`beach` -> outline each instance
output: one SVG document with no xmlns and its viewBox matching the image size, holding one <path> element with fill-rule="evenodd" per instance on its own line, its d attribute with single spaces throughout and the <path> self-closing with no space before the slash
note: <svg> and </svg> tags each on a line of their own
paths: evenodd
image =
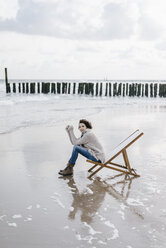
<svg viewBox="0 0 166 248">
<path fill-rule="evenodd" d="M 77 0 L 0 0 L 0 113 L 0 248 L 166 248 L 166 32 L 166 1 L 144 0 L 93 0 L 87 1 Z M 76 140 L 72 133 L 73 127 L 75 136 L 81 139 L 81 147 L 74 146 Z M 82 153 L 94 161 L 89 160 L 76 152 Z M 87 128 L 92 126 L 93 136 Z M 64 173 L 71 174 L 64 177 Z"/>
<path fill-rule="evenodd" d="M 163 99 L 134 99 L 128 100 L 120 98 L 113 99 L 84 97 L 80 98 L 60 97 L 49 102 L 44 98 L 37 101 L 30 98 L 32 112 L 28 110 L 28 103 L 24 103 L 20 100 L 13 104 L 13 98 L 8 99 L 8 103 L 3 103 L 3 114 L 10 109 L 7 117 L 14 116 L 15 123 L 11 123 L 7 128 L 7 122 L 1 123 L 0 147 L 0 243 L 2 248 L 19 248 L 92 247 L 141 248 L 149 247 L 154 248 L 161 248 L 165 246 L 166 240 L 166 197 L 165 193 L 166 185 L 165 177 L 166 173 L 166 125 L 166 106 Z M 145 134 L 127 150 L 131 165 L 141 176 L 137 178 L 130 178 L 109 169 L 103 169 L 90 180 L 88 178 L 88 170 L 90 166 L 84 158 L 80 156 L 74 168 L 74 176 L 61 177 L 57 172 L 64 168 L 70 157 L 72 146 L 65 130 L 67 124 L 73 125 L 77 137 L 79 137 L 78 122 L 82 118 L 86 118 L 92 122 L 93 130 L 103 145 L 108 160 L 110 151 L 134 131 L 140 129 Z M 41 104 L 46 111 L 40 114 L 41 119 L 37 119 Z M 24 112 L 20 114 L 19 109 L 20 104 L 25 104 Z M 46 110 L 49 104 L 53 104 L 50 112 Z M 44 119 L 46 112 L 49 118 Z M 121 157 L 117 160 L 121 162 Z"/>
</svg>

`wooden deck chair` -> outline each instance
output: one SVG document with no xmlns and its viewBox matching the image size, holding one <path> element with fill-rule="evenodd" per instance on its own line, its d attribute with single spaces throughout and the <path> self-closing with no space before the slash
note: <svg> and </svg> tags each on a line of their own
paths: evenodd
<svg viewBox="0 0 166 248">
<path fill-rule="evenodd" d="M 139 177 L 140 175 L 137 174 L 133 168 L 131 168 L 128 157 L 126 149 L 130 146 L 138 139 L 143 135 L 143 132 L 141 132 L 138 130 L 137 130 L 124 140 L 117 146 L 113 149 L 110 155 L 110 159 L 103 163 L 96 162 L 89 160 L 86 161 L 93 164 L 93 166 L 87 171 L 90 172 L 97 166 L 99 166 L 99 168 L 90 174 L 91 175 L 87 177 L 90 178 L 103 168 L 107 168 L 118 171 L 118 172 L 122 172 L 126 174 Z M 115 163 L 112 162 L 115 158 L 121 154 L 122 153 L 125 165 L 122 165 Z M 110 166 L 111 165 L 113 166 Z"/>
</svg>

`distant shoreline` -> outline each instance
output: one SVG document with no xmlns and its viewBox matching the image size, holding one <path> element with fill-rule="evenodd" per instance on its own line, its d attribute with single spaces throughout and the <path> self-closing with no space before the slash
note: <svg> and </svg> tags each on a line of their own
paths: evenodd
<svg viewBox="0 0 166 248">
<path fill-rule="evenodd" d="M 107 79 L 108 80 L 100 79 L 8 79 L 9 82 L 23 82 L 21 81 L 28 82 L 26 81 L 31 82 L 49 82 L 47 81 L 53 82 L 51 81 L 58 82 L 148 82 L 146 83 L 155 82 L 165 82 L 166 84 L 166 79 L 154 79 L 156 80 L 152 79 L 146 79 L 148 80 L 144 79 L 109 79 L 111 80 Z M 0 79 L 0 83 L 4 83 L 5 81 L 5 79 Z"/>
</svg>

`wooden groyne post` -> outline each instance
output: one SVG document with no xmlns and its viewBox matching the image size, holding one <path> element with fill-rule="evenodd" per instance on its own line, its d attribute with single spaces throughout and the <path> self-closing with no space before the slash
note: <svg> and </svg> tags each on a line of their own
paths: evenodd
<svg viewBox="0 0 166 248">
<path fill-rule="evenodd" d="M 119 82 L 105 82 L 107 83 L 99 82 L 95 82 L 97 83 L 91 82 L 30 82 L 8 82 L 8 77 L 7 68 L 5 68 L 5 77 L 6 93 L 11 93 L 11 92 L 15 93 L 34 94 L 38 93 L 47 94 L 51 93 L 54 94 L 72 94 L 97 96 L 114 97 L 136 97 L 134 96 L 141 97 L 162 97 L 166 98 L 166 83 L 152 83 L 154 82 L 148 83 L 139 83 L 130 82 L 132 83 L 125 82 L 127 83 Z"/>
<path fill-rule="evenodd" d="M 10 93 L 11 92 L 10 85 L 8 82 L 8 79 L 7 68 L 5 68 L 5 79 L 6 89 L 6 93 Z"/>
</svg>

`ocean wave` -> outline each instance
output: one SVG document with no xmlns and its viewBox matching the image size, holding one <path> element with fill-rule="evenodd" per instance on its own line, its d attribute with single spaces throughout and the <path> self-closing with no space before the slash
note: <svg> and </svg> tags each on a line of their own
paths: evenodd
<svg viewBox="0 0 166 248">
<path fill-rule="evenodd" d="M 75 120 L 83 117 L 84 116 L 88 116 L 99 113 L 103 108 L 89 107 L 85 106 L 85 104 L 77 107 L 78 101 L 77 104 L 70 101 L 66 101 L 62 100 L 51 102 L 53 101 L 43 102 L 39 102 L 34 104 L 34 102 L 22 102 L 15 104 L 6 104 L 6 106 L 0 105 L 0 134 L 8 133 L 16 130 L 20 128 L 25 128 L 27 127 L 40 125 L 45 126 L 53 126 L 58 125 L 67 121 Z"/>
<path fill-rule="evenodd" d="M 142 104 L 146 104 L 146 106 L 166 106 L 164 98 L 143 98 L 103 97 L 97 97 L 73 95 L 32 95 L 11 95 L 1 94 L 0 103 L 0 134 L 7 133 L 15 130 L 19 128 L 23 128 L 38 125 L 52 126 L 69 121 L 87 117 L 98 113 L 104 109 L 109 108 L 117 108 L 126 106 L 131 107 L 136 106 L 136 107 Z"/>
</svg>

